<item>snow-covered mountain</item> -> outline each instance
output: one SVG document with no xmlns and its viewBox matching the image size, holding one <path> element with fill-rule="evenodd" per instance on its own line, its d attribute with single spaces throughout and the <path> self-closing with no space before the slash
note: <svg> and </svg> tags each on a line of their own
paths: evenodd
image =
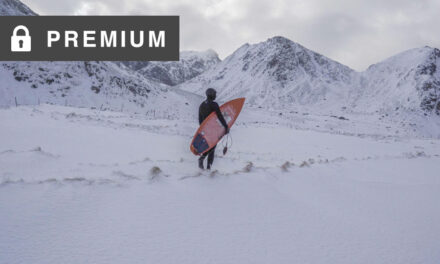
<svg viewBox="0 0 440 264">
<path fill-rule="evenodd" d="M 0 105 L 5 106 L 17 104 L 22 105 L 30 105 L 42 103 L 47 103 L 80 107 L 91 107 L 100 109 L 123 110 L 148 113 L 154 111 L 161 115 L 174 116 L 180 111 L 184 111 L 188 103 L 183 96 L 169 90 L 167 86 L 147 79 L 140 74 L 126 71 L 111 62 L 9 62 L 0 64 L 0 78 L 2 82 L 2 89 L 0 89 Z M 169 108 L 169 103 L 176 107 Z"/>
<path fill-rule="evenodd" d="M 33 16 L 38 15 L 30 9 L 30 8 L 20 1 L 18 0 L 0 0 L 0 16 Z"/>
<path fill-rule="evenodd" d="M 203 94 L 206 88 L 213 87 L 219 91 L 219 100 L 225 100 L 245 96 L 249 105 L 274 109 L 297 108 L 306 108 L 320 112 L 351 111 L 358 113 L 378 113 L 383 114 L 407 112 L 427 115 L 433 113 L 440 115 L 440 74 L 437 69 L 440 64 L 440 50 L 428 47 L 409 50 L 369 67 L 365 72 L 358 72 L 283 37 L 274 37 L 257 44 L 245 44 L 221 62 L 213 50 L 202 52 L 182 52 L 178 62 L 69 62 L 51 63 L 43 62 L 1 63 L 0 73 L 6 84 L 0 91 L 4 96 L 0 100 L 1 105 L 15 104 L 15 99 L 24 104 L 42 102 L 115 109 L 132 109 L 136 111 L 144 111 L 162 105 L 173 105 L 176 113 L 187 108 L 188 102 L 195 98 L 190 93 Z M 37 15 L 19 0 L 0 0 L 0 11 L 2 15 Z M 171 111 L 166 107 L 160 107 L 164 110 Z"/>
<path fill-rule="evenodd" d="M 313 108 L 318 111 L 339 110 L 352 111 L 364 113 L 399 111 L 419 112 L 424 114 L 435 113 L 440 114 L 440 74 L 437 69 L 440 65 L 440 50 L 428 47 L 408 50 L 382 62 L 371 66 L 364 72 L 359 73 L 339 63 L 307 49 L 292 41 L 282 37 L 275 37 L 260 43 L 251 45 L 245 44 L 223 61 L 199 76 L 180 85 L 182 89 L 203 95 L 206 88 L 212 87 L 218 90 L 220 98 L 224 100 L 241 96 L 246 97 L 248 104 L 261 107 L 281 109 L 295 107 L 304 107 Z"/>
<path fill-rule="evenodd" d="M 0 79 L 2 83 L 0 90 L 0 106 L 47 103 L 80 107 L 90 107 L 99 109 L 126 110 L 133 112 L 140 112 L 162 117 L 171 117 L 187 115 L 195 111 L 186 111 L 191 104 L 187 102 L 194 97 L 177 89 L 170 90 L 168 86 L 148 78 L 137 72 L 118 65 L 112 62 L 1 62 L 0 67 Z M 0 0 L 0 7 L 1 15 L 37 15 L 32 10 L 18 0 Z"/>
<path fill-rule="evenodd" d="M 208 86 L 217 89 L 221 98 L 226 99 L 243 96 L 247 98 L 247 102 L 254 105 L 270 108 L 284 108 L 293 104 L 304 105 L 321 105 L 340 100 L 348 94 L 356 75 L 355 71 L 341 64 L 312 51 L 284 37 L 273 37 L 264 42 L 252 45 L 246 44 L 241 47 L 231 55 L 208 71 L 193 79 L 181 85 L 182 89 L 201 94 Z"/>
<path fill-rule="evenodd" d="M 357 98 L 353 98 L 353 109 L 362 109 L 369 112 L 378 111 L 388 113 L 392 111 L 399 111 L 404 110 L 412 112 L 422 111 L 426 114 L 433 113 L 440 114 L 440 50 L 429 47 L 423 47 L 409 50 L 398 54 L 377 64 L 370 66 L 365 72 L 361 73 L 361 82 L 356 92 Z"/>
<path fill-rule="evenodd" d="M 148 79 L 139 73 L 125 70 L 112 62 L 2 62 L 0 66 L 0 79 L 2 83 L 0 90 L 0 106 L 23 105 L 32 105 L 45 103 L 102 109 L 145 113 L 157 117 L 173 118 L 191 114 L 194 110 L 190 109 L 192 97 L 177 90 L 170 90 L 168 86 Z"/>
<path fill-rule="evenodd" d="M 123 62 L 121 63 L 133 70 L 138 71 L 148 78 L 156 81 L 162 83 L 172 86 L 176 85 L 191 79 L 209 69 L 213 66 L 220 62 L 218 55 L 215 51 L 211 50 L 210 50 L 200 52 L 196 51 L 182 51 L 180 54 L 180 60 L 176 61 L 156 62 L 158 61 L 148 62 L 141 62 L 131 61 Z"/>
</svg>

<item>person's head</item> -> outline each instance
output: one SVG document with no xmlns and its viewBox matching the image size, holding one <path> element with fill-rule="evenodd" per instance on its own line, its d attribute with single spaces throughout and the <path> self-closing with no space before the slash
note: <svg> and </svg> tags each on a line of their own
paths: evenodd
<svg viewBox="0 0 440 264">
<path fill-rule="evenodd" d="M 212 88 L 208 88 L 206 91 L 206 95 L 209 100 L 215 100 L 216 98 L 216 90 Z"/>
</svg>

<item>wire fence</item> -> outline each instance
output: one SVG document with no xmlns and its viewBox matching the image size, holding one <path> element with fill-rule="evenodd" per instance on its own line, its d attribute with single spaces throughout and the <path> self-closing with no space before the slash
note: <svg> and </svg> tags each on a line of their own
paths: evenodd
<svg viewBox="0 0 440 264">
<path fill-rule="evenodd" d="M 60 106 L 79 108 L 96 110 L 102 112 L 108 111 L 125 113 L 134 114 L 140 114 L 144 115 L 149 118 L 154 119 L 166 119 L 171 120 L 175 119 L 179 116 L 176 111 L 169 109 L 162 111 L 155 109 L 147 109 L 140 107 L 139 108 L 135 107 L 127 108 L 123 102 L 120 106 L 111 105 L 110 103 L 102 103 L 96 106 L 72 104 L 66 99 L 61 103 L 55 103 L 48 100 L 43 100 L 39 97 L 35 98 L 34 102 L 28 98 L 26 100 L 22 100 L 16 96 L 12 98 L 4 103 L 0 105 L 0 109 L 4 109 L 15 108 L 21 106 L 38 106 L 43 104 L 52 105 L 62 105 Z"/>
</svg>

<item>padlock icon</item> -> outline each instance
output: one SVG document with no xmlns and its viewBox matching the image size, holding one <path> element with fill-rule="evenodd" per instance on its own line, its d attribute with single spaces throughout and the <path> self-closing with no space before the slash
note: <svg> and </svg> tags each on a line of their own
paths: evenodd
<svg viewBox="0 0 440 264">
<path fill-rule="evenodd" d="M 23 25 L 20 25 L 15 27 L 13 31 L 13 35 L 11 37 L 11 51 L 14 52 L 30 52 L 31 50 L 31 37 L 29 33 L 29 31 L 27 27 Z M 24 35 L 17 35 L 17 34 L 19 30 L 20 30 L 24 31 Z"/>
</svg>

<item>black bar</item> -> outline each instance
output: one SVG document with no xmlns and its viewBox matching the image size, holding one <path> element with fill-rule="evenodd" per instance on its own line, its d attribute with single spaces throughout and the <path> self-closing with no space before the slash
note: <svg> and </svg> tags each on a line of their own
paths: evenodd
<svg viewBox="0 0 440 264">
<path fill-rule="evenodd" d="M 106 61 L 179 61 L 179 16 L 0 16 L 0 61 L 89 61 L 93 60 Z M 24 51 L 16 52 L 11 51 L 11 45 L 13 32 L 17 25 L 23 25 L 28 28 L 31 41 L 31 52 Z M 101 47 L 101 30 L 108 36 L 112 30 L 116 31 L 116 47 Z M 78 47 L 73 46 L 74 42 L 69 41 L 69 47 L 65 47 L 65 31 L 76 31 L 78 35 L 77 41 Z M 95 43 L 97 47 L 84 47 L 84 31 L 95 31 L 95 40 L 88 43 Z M 156 44 L 164 43 L 164 47 L 150 47 L 149 37 L 151 33 L 158 41 L 161 30 L 165 40 Z M 52 47 L 48 47 L 48 34 L 51 30 L 60 32 L 60 40 L 53 43 Z M 139 43 L 141 31 L 143 31 L 144 39 L 144 46 L 136 48 L 132 46 L 130 40 L 131 31 L 134 31 L 134 43 Z M 18 30 L 19 38 L 15 38 L 21 46 L 27 39 L 20 37 L 24 35 L 24 30 Z M 125 32 L 125 48 L 121 43 L 123 32 Z M 15 40 L 13 45 L 18 45 Z"/>
</svg>

